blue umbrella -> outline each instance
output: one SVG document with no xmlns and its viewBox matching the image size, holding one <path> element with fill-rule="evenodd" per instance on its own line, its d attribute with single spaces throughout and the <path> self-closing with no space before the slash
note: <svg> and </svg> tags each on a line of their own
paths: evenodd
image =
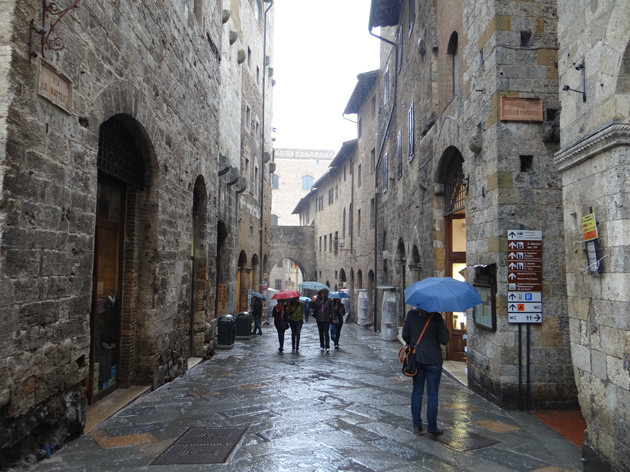
<svg viewBox="0 0 630 472">
<path fill-rule="evenodd" d="M 450 277 L 440 278 L 429 277 L 408 287 L 404 292 L 405 296 L 405 303 L 422 309 L 428 312 L 462 312 L 472 307 L 482 303 L 482 301 L 477 290 L 469 283 L 456 280 Z"/>
<path fill-rule="evenodd" d="M 306 297 L 299 297 L 299 300 L 303 302 L 310 302 L 311 300 L 310 298 Z"/>
<path fill-rule="evenodd" d="M 330 288 L 326 285 L 318 282 L 312 281 L 305 281 L 307 282 L 302 282 L 298 284 L 298 287 L 316 291 L 325 290 L 330 291 Z"/>
<path fill-rule="evenodd" d="M 249 291 L 248 289 L 248 294 L 249 294 L 253 297 L 259 298 L 265 300 L 267 299 L 261 294 L 250 289 Z"/>
<path fill-rule="evenodd" d="M 328 298 L 333 299 L 342 299 L 349 298 L 351 297 L 347 294 L 343 292 L 330 292 Z"/>
</svg>

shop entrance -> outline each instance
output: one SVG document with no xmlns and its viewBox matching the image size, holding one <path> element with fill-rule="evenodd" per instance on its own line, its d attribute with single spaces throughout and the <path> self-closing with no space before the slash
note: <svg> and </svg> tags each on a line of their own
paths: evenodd
<svg viewBox="0 0 630 472">
<path fill-rule="evenodd" d="M 130 192 L 137 196 L 137 189 L 142 189 L 144 181 L 144 168 L 142 154 L 126 124 L 123 117 L 116 116 L 103 123 L 100 128 L 97 162 L 98 171 L 94 258 L 92 292 L 90 366 L 88 393 L 88 402 L 93 403 L 118 388 L 120 380 L 121 354 L 121 318 L 123 314 L 123 300 L 125 296 L 123 284 L 123 271 L 125 248 L 125 228 L 129 223 L 127 219 Z"/>
<path fill-rule="evenodd" d="M 465 211 L 466 181 L 462 170 L 463 158 L 458 151 L 454 151 L 451 160 L 444 182 L 445 245 L 445 276 L 464 281 L 466 270 L 466 234 Z M 467 323 L 466 312 L 451 312 L 446 314 L 446 324 L 449 330 L 450 340 L 446 347 L 446 360 L 465 361 L 467 357 L 466 347 Z"/>
</svg>

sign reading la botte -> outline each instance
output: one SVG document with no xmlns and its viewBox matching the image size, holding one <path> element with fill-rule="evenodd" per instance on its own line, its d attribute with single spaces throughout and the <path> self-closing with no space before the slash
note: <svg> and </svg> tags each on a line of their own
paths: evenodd
<svg viewBox="0 0 630 472">
<path fill-rule="evenodd" d="M 508 230 L 508 322 L 513 323 L 542 323 L 542 231 L 522 230 Z"/>
</svg>

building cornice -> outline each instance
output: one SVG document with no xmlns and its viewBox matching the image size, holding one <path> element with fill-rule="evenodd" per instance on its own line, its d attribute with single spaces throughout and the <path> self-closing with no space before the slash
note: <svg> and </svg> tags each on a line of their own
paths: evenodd
<svg viewBox="0 0 630 472">
<path fill-rule="evenodd" d="M 614 147 L 621 146 L 630 146 L 630 123 L 624 121 L 612 120 L 599 128 L 554 154 L 555 162 L 559 167 L 560 172 L 566 170 L 578 164 Z"/>
</svg>

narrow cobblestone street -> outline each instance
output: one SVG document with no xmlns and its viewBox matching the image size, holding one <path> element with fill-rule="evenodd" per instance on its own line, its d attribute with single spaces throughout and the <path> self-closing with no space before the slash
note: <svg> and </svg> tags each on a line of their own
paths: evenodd
<svg viewBox="0 0 630 472">
<path fill-rule="evenodd" d="M 495 440 L 497 444 L 462 453 L 425 435 L 417 436 L 412 433 L 409 404 L 412 382 L 401 375 L 397 354 L 400 345 L 396 342 L 385 342 L 377 334 L 353 325 L 345 325 L 341 334 L 340 349 L 325 353 L 319 350 L 316 323 L 311 320 L 305 324 L 299 353 L 291 353 L 291 335 L 287 330 L 284 354 L 279 353 L 276 332 L 271 324 L 264 327 L 264 334 L 247 341 L 237 341 L 233 349 L 221 351 L 210 360 L 193 368 L 184 376 L 141 398 L 90 432 L 31 469 L 39 471 L 89 471 L 138 470 L 191 471 L 212 470 L 233 471 L 390 471 L 538 471 L 553 472 L 581 470 L 579 449 L 527 413 L 501 410 L 445 375 L 441 382 L 439 417 L 440 427 Z M 248 427 L 225 465 L 149 465 L 189 427 L 231 427 Z"/>
</svg>

